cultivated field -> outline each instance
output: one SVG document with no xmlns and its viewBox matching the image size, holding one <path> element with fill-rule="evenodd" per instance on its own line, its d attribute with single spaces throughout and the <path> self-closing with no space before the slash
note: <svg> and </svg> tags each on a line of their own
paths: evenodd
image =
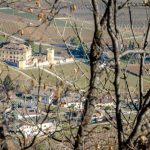
<svg viewBox="0 0 150 150">
<path fill-rule="evenodd" d="M 93 34 L 92 15 L 91 11 L 86 7 L 91 5 L 88 1 L 84 1 L 84 5 L 80 5 L 83 3 L 79 1 L 73 2 L 75 1 L 70 1 L 69 3 L 65 2 L 68 6 L 68 9 L 62 10 L 60 15 L 59 15 L 55 18 L 55 24 L 53 20 L 50 24 L 46 23 L 40 25 L 40 22 L 38 22 L 37 17 L 38 12 L 36 9 L 33 13 L 29 13 L 26 9 L 29 8 L 29 4 L 23 3 L 25 4 L 18 2 L 17 5 L 17 9 L 21 9 L 18 11 L 14 8 L 15 9 L 5 8 L 0 8 L 0 14 L 1 16 L 0 21 L 1 27 L 0 25 L 0 30 L 10 34 L 16 33 L 19 29 L 24 29 L 24 34 L 20 37 L 25 38 L 29 38 L 35 41 L 38 41 L 53 44 L 59 44 L 63 43 L 62 37 L 59 35 L 62 34 L 64 40 L 68 39 L 73 36 L 75 36 L 75 34 L 72 28 L 72 24 L 74 27 L 74 23 L 76 23 L 81 36 L 84 42 L 89 43 L 87 42 L 91 42 Z M 146 22 L 147 18 L 146 17 L 146 10 L 145 12 L 143 8 L 140 8 L 136 7 L 138 8 L 133 8 L 133 12 L 132 13 L 134 30 L 136 34 L 135 33 L 136 36 L 141 35 L 143 35 Z M 118 13 L 118 24 L 123 36 L 128 37 L 132 37 L 132 36 L 129 24 L 130 24 L 128 13 L 128 10 L 129 9 L 125 8 Z M 74 3 L 77 5 L 77 9 L 74 13 L 70 13 L 69 6 Z M 100 2 L 99 7 L 100 7 L 100 11 L 104 11 L 105 5 Z M 35 5 L 35 3 L 31 3 L 31 7 Z M 150 12 L 148 9 L 147 13 L 150 14 Z M 45 3 L 42 5 L 46 7 Z M 19 37 L 21 35 L 15 34 Z M 62 1 L 62 5 L 64 4 L 64 1 L 63 3 Z M 59 19 L 62 18 L 64 19 Z M 39 27 L 34 27 L 37 26 Z"/>
<path fill-rule="evenodd" d="M 139 75 L 140 67 L 140 65 L 138 64 L 128 64 L 127 66 L 127 70 L 128 70 L 138 75 Z M 143 72 L 144 70 L 144 76 L 149 76 L 150 74 L 150 64 L 145 64 L 144 67 Z"/>
<path fill-rule="evenodd" d="M 14 34 L 14 32 L 16 36 L 20 36 L 17 32 L 18 30 L 23 29 L 24 34 L 20 37 L 23 38 L 29 38 L 33 40 L 34 41 L 42 42 L 52 44 L 58 44 L 65 43 L 62 41 L 71 38 L 69 37 L 75 36 L 74 29 L 73 31 L 72 26 L 74 26 L 74 22 L 77 24 L 78 30 L 80 34 L 85 42 L 90 42 L 93 34 L 92 28 L 86 23 L 80 23 L 80 21 L 75 20 L 71 20 L 67 17 L 63 17 L 63 19 L 59 18 L 52 21 L 50 24 L 46 23 L 42 24 L 38 21 L 36 16 L 33 14 L 29 15 L 30 13 L 19 11 L 17 14 L 16 10 L 12 9 L 8 9 L 4 8 L 6 9 L 0 9 L 0 17 L 1 15 L 0 22 L 0 30 L 9 34 Z M 60 35 L 61 33 L 62 37 Z"/>
</svg>

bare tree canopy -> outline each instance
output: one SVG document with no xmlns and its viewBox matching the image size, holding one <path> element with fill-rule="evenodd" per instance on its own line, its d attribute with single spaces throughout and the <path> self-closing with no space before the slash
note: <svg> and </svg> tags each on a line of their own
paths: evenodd
<svg viewBox="0 0 150 150">
<path fill-rule="evenodd" d="M 149 114 L 150 104 L 150 7 L 150 0 L 44 0 L 0 0 L 0 104 L 1 115 L 0 120 L 0 149 L 41 150 L 57 149 L 76 150 L 116 150 L 146 150 L 150 149 L 150 118 Z"/>
</svg>

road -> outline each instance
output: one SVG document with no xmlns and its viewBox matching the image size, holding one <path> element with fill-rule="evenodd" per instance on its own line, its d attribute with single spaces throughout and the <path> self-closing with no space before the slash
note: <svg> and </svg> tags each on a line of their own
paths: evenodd
<svg viewBox="0 0 150 150">
<path fill-rule="evenodd" d="M 2 34 L 10 37 L 16 40 L 21 42 L 25 42 L 26 40 L 22 38 L 14 36 L 15 35 L 11 35 L 5 32 L 1 31 L 0 30 L 0 34 Z M 53 45 L 46 43 L 42 43 L 43 46 L 53 46 Z M 39 42 L 34 42 L 34 44 L 38 45 L 42 44 Z"/>
<path fill-rule="evenodd" d="M 77 47 L 69 44 L 70 43 L 62 44 L 51 44 L 38 42 L 34 42 L 35 45 L 39 45 L 42 44 L 42 46 L 56 47 L 66 47 L 66 45 L 68 46 Z M 1 31 L 0 30 L 0 34 L 8 36 L 16 40 L 21 42 L 25 42 L 26 40 L 22 38 L 12 35 L 11 35 L 5 32 Z"/>
</svg>

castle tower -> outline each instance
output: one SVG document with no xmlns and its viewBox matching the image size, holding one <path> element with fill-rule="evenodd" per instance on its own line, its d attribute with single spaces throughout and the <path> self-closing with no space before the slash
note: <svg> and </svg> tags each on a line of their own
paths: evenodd
<svg viewBox="0 0 150 150">
<path fill-rule="evenodd" d="M 54 62 L 54 49 L 50 48 L 48 48 L 47 51 L 47 59 L 50 64 L 53 64 Z"/>
</svg>

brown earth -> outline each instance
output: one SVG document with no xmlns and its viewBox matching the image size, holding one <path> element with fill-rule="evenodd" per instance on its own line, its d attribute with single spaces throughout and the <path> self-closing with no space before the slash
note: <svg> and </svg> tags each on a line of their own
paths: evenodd
<svg viewBox="0 0 150 150">
<path fill-rule="evenodd" d="M 128 70 L 138 75 L 140 70 L 140 65 L 138 64 L 130 64 L 127 66 L 127 70 Z M 143 72 L 144 70 L 144 75 L 147 76 L 149 76 L 150 74 L 150 64 L 146 64 L 145 63 L 144 68 Z"/>
</svg>

